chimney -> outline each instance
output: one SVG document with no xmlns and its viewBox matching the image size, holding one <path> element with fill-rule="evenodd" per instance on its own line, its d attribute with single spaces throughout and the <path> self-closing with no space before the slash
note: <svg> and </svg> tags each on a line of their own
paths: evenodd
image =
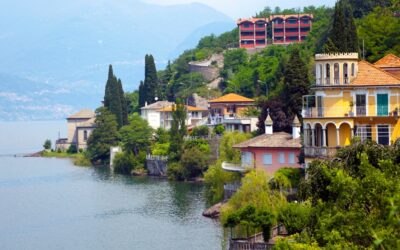
<svg viewBox="0 0 400 250">
<path fill-rule="evenodd" d="M 301 124 L 297 115 L 296 115 L 293 121 L 292 126 L 292 135 L 293 139 L 296 139 L 300 137 L 301 125 Z"/>
<path fill-rule="evenodd" d="M 269 115 L 269 113 L 265 121 L 265 134 L 273 134 L 273 122 Z"/>
</svg>

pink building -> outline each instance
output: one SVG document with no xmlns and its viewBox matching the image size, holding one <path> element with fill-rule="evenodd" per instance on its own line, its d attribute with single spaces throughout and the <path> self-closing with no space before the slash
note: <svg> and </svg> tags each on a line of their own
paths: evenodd
<svg viewBox="0 0 400 250">
<path fill-rule="evenodd" d="M 302 146 L 300 139 L 300 129 L 301 125 L 297 117 L 294 119 L 293 124 L 292 135 L 284 132 L 273 133 L 273 124 L 272 119 L 268 116 L 265 122 L 266 126 L 266 133 L 236 145 L 234 145 L 234 148 L 240 149 L 242 153 L 242 161 L 241 168 L 251 168 L 262 169 L 271 174 L 284 167 L 298 168 L 302 167 L 298 160 Z"/>
</svg>

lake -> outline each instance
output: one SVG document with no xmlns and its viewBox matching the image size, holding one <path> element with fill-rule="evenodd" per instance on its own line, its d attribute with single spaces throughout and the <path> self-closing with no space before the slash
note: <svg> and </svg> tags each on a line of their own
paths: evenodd
<svg viewBox="0 0 400 250">
<path fill-rule="evenodd" d="M 1 156 L 0 164 L 0 249 L 222 249 L 224 234 L 219 222 L 204 218 L 201 214 L 206 207 L 203 184 L 171 182 L 166 180 L 143 177 L 130 177 L 112 174 L 108 169 L 75 167 L 69 159 L 26 158 Z M 31 140 L 28 136 L 18 142 L 27 141 L 26 145 L 11 141 L 9 148 L 3 136 L 0 145 L 0 155 L 29 152 L 40 149 L 45 138 L 53 138 L 57 136 L 60 123 L 55 122 L 53 126 L 48 124 L 43 130 L 34 126 L 36 133 Z M 28 135 L 31 123 L 5 123 L 0 123 L 1 134 L 13 135 L 18 134 L 17 128 L 25 128 L 24 135 Z M 36 147 L 33 141 L 41 144 Z"/>
</svg>

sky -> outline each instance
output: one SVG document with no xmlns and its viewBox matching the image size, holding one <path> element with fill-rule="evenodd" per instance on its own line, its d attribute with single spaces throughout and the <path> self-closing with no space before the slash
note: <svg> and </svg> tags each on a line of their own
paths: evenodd
<svg viewBox="0 0 400 250">
<path fill-rule="evenodd" d="M 324 5 L 329 6 L 333 6 L 336 0 L 143 0 L 146 2 L 163 5 L 190 3 L 196 2 L 206 4 L 235 19 L 242 17 L 249 17 L 253 15 L 261 10 L 265 7 L 268 6 L 272 8 L 278 6 L 282 8 L 297 8 L 311 5 L 318 6 Z"/>
</svg>

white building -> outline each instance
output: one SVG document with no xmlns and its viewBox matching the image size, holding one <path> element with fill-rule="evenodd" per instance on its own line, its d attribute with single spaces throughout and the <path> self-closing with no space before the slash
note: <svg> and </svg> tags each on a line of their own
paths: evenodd
<svg viewBox="0 0 400 250">
<path fill-rule="evenodd" d="M 144 107 L 141 108 L 141 117 L 148 122 L 148 123 L 153 129 L 157 129 L 161 127 L 161 110 L 165 108 L 171 107 L 174 103 L 166 101 L 159 101 L 149 105 L 146 104 Z"/>
</svg>

